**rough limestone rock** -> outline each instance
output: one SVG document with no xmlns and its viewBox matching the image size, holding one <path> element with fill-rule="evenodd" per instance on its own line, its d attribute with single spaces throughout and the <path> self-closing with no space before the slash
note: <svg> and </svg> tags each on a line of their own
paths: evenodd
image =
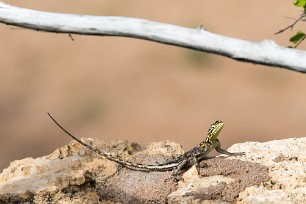
<svg viewBox="0 0 306 204">
<path fill-rule="evenodd" d="M 213 158 L 209 157 L 201 162 L 201 171 L 199 176 L 194 166 L 186 170 L 179 181 L 172 178 L 170 172 L 142 172 L 129 170 L 103 157 L 97 155 L 74 141 L 46 156 L 34 159 L 30 158 L 12 162 L 0 175 L 0 203 L 168 203 L 172 204 L 187 203 L 306 203 L 306 138 L 295 138 L 264 143 L 250 142 L 233 145 L 228 151 L 235 152 L 246 151 L 246 156 L 232 157 L 221 156 Z M 124 141 L 116 141 L 108 143 L 98 140 L 84 139 L 82 140 L 104 151 L 110 152 L 115 155 L 120 155 L 123 159 L 139 163 L 153 164 L 161 163 L 167 159 L 175 157 L 183 152 L 180 145 L 167 141 L 145 145 L 141 145 Z"/>
</svg>

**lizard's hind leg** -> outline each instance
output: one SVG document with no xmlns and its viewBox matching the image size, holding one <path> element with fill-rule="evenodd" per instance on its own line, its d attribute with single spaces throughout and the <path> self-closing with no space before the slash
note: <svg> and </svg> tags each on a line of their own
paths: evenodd
<svg viewBox="0 0 306 204">
<path fill-rule="evenodd" d="M 188 160 L 186 160 L 188 159 L 184 160 L 173 170 L 172 175 L 175 176 L 179 174 L 180 170 L 184 167 Z"/>
</svg>

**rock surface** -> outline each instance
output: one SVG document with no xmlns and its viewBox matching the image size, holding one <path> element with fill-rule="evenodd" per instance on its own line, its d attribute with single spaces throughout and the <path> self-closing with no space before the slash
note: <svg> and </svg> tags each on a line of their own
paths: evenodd
<svg viewBox="0 0 306 204">
<path fill-rule="evenodd" d="M 199 177 L 194 166 L 186 170 L 179 182 L 173 179 L 170 172 L 142 172 L 129 170 L 94 153 L 73 141 L 69 144 L 56 150 L 52 154 L 35 159 L 29 158 L 13 162 L 0 175 L 0 203 L 170 203 L 174 204 L 179 203 L 306 203 L 306 138 L 295 138 L 264 143 L 250 142 L 233 145 L 228 151 L 235 152 L 246 151 L 245 156 L 227 158 L 222 156 L 207 159 L 201 162 L 201 172 Z M 139 163 L 145 163 L 150 164 L 159 163 L 183 153 L 180 145 L 167 141 L 145 145 L 140 145 L 123 141 L 117 141 L 106 143 L 99 140 L 86 139 L 86 142 L 105 151 L 120 155 L 124 159 Z"/>
</svg>

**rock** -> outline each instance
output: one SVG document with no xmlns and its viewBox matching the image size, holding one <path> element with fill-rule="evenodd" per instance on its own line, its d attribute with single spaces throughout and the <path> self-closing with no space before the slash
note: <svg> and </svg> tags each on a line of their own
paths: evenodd
<svg viewBox="0 0 306 204">
<path fill-rule="evenodd" d="M 243 151 L 247 153 L 247 157 L 240 159 L 258 163 L 269 168 L 269 174 L 272 178 L 270 180 L 257 188 L 258 187 L 249 187 L 240 193 L 238 201 L 241 203 L 275 203 L 279 204 L 286 203 L 294 203 L 298 204 L 302 203 L 306 203 L 306 137 L 302 138 L 295 138 L 265 142 L 266 143 L 249 142 L 233 145 L 228 151 Z"/>
<path fill-rule="evenodd" d="M 306 138 L 296 138 L 263 143 L 249 142 L 233 145 L 228 151 L 235 152 L 245 151 L 246 155 L 235 158 L 223 156 L 205 159 L 201 163 L 201 171 L 199 176 L 194 166 L 186 170 L 179 182 L 171 176 L 171 172 L 144 172 L 129 170 L 101 156 L 97 155 L 74 141 L 46 156 L 34 159 L 30 158 L 12 162 L 0 175 L 0 203 L 173 203 L 256 203 L 306 203 Z M 182 153 L 180 145 L 167 141 L 145 145 L 123 141 L 115 141 L 108 143 L 98 140 L 82 139 L 89 144 L 127 160 L 139 163 L 153 164 L 161 163 Z"/>
</svg>

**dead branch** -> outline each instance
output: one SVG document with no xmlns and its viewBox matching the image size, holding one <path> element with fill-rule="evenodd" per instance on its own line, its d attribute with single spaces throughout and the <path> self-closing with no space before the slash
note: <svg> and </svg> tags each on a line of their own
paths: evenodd
<svg viewBox="0 0 306 204">
<path fill-rule="evenodd" d="M 257 43 L 215 34 L 202 29 L 193 29 L 155 22 L 142 19 L 119 17 L 96 16 L 64 14 L 45 12 L 15 7 L 4 3 L 0 1 L 0 23 L 42 31 L 60 33 L 105 36 L 116 36 L 138 38 L 192 49 L 225 56 L 236 60 L 275 67 L 279 67 L 300 72 L 306 73 L 306 52 L 301 50 L 285 48 L 278 45 L 273 41 L 267 40 Z"/>
</svg>

